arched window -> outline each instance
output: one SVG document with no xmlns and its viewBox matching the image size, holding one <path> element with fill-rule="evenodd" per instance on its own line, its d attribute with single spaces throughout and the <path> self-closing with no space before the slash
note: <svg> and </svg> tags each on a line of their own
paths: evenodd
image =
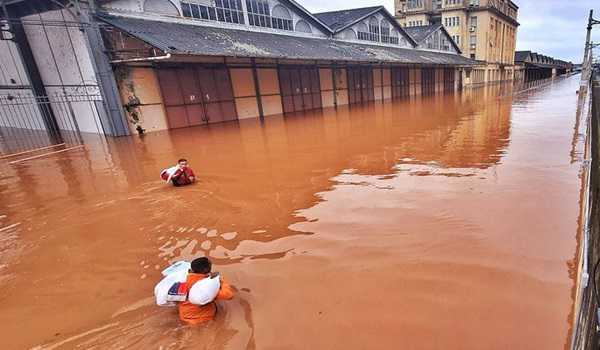
<svg viewBox="0 0 600 350">
<path fill-rule="evenodd" d="M 179 12 L 177 8 L 171 1 L 167 0 L 146 0 L 144 4 L 144 11 L 146 12 L 158 14 L 167 15 L 179 16 Z"/>
<path fill-rule="evenodd" d="M 309 33 L 313 33 L 312 32 L 310 25 L 307 22 L 303 20 L 299 20 L 296 24 L 295 26 L 295 30 L 299 32 Z"/>
<path fill-rule="evenodd" d="M 357 35 L 355 31 L 351 29 L 345 29 L 341 34 L 342 38 L 348 40 L 355 40 L 357 39 Z"/>
<path fill-rule="evenodd" d="M 379 41 L 379 32 L 380 34 L 379 22 L 376 17 L 371 17 L 369 21 L 369 26 L 370 40 L 373 41 Z"/>
<path fill-rule="evenodd" d="M 373 41 L 377 41 L 378 40 L 373 40 L 373 35 L 370 33 L 368 25 L 364 23 L 360 23 L 357 27 L 357 35 L 359 40 Z"/>
<path fill-rule="evenodd" d="M 381 42 L 385 43 L 389 43 L 390 41 L 390 30 L 391 30 L 389 22 L 385 21 L 387 20 L 382 20 L 381 23 L 380 27 L 381 29 Z"/>
<path fill-rule="evenodd" d="M 287 30 L 293 30 L 293 24 L 292 17 L 288 9 L 280 5 L 276 5 L 272 11 L 272 27 L 276 29 Z"/>
</svg>

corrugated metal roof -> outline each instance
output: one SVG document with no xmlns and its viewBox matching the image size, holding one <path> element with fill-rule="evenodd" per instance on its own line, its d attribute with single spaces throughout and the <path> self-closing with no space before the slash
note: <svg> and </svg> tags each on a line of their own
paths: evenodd
<svg viewBox="0 0 600 350">
<path fill-rule="evenodd" d="M 327 60 L 353 62 L 380 62 L 404 64 L 460 65 L 474 65 L 479 63 L 459 55 L 392 47 L 345 42 L 337 40 L 305 37 L 200 25 L 168 22 L 136 18 L 101 15 L 99 19 L 163 51 L 178 55 L 191 55 L 264 58 L 310 60 Z"/>
<path fill-rule="evenodd" d="M 531 53 L 531 51 L 516 51 L 515 54 L 515 62 L 526 62 L 527 58 L 530 57 Z"/>
<path fill-rule="evenodd" d="M 366 16 L 383 8 L 380 6 L 371 6 L 373 7 L 368 7 L 351 9 L 318 13 L 316 13 L 313 15 L 323 22 L 328 26 L 334 31 L 352 24 Z"/>
<path fill-rule="evenodd" d="M 404 30 L 419 44 L 428 37 L 434 32 L 441 27 L 441 24 L 433 25 L 405 27 L 404 26 Z"/>
</svg>

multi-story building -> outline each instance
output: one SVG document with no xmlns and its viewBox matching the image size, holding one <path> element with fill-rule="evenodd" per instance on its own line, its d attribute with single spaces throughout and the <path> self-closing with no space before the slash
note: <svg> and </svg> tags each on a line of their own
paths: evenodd
<svg viewBox="0 0 600 350">
<path fill-rule="evenodd" d="M 510 0 L 395 0 L 395 15 L 399 23 L 405 27 L 426 26 L 442 24 L 460 49 L 463 55 L 470 58 L 485 62 L 486 64 L 475 68 L 471 71 L 465 70 L 464 84 L 473 84 L 510 80 L 514 80 L 514 59 L 517 29 L 519 25 L 517 21 L 518 6 Z"/>
</svg>

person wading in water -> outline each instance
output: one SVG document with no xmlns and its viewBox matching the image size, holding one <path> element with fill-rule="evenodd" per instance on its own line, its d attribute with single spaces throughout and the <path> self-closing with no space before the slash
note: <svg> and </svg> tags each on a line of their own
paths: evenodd
<svg viewBox="0 0 600 350">
<path fill-rule="evenodd" d="M 221 277 L 214 273 L 211 273 L 212 265 L 211 261 L 205 257 L 195 259 L 191 263 L 191 268 L 187 276 L 186 282 L 188 292 L 194 284 L 206 278 L 220 278 L 220 289 L 213 301 L 205 305 L 196 305 L 187 300 L 179 303 L 178 307 L 180 320 L 185 323 L 191 325 L 201 324 L 214 319 L 217 312 L 216 300 L 229 300 L 233 298 L 234 294 L 233 290 L 229 284 Z"/>
<path fill-rule="evenodd" d="M 176 187 L 188 185 L 194 183 L 196 180 L 193 170 L 189 167 L 187 159 L 182 158 L 178 160 L 177 165 L 168 169 L 163 170 L 160 175 L 162 179 L 168 183 L 172 183 Z"/>
</svg>

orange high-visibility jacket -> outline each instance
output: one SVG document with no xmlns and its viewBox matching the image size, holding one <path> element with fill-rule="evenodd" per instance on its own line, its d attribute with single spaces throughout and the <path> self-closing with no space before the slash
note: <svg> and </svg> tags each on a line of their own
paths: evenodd
<svg viewBox="0 0 600 350">
<path fill-rule="evenodd" d="M 213 319 L 216 313 L 216 305 L 214 301 L 208 304 L 200 306 L 192 304 L 188 301 L 179 303 L 179 307 L 178 307 L 180 319 L 187 324 L 196 325 Z M 228 300 L 233 298 L 233 291 L 230 285 L 221 278 L 220 280 L 221 286 L 215 300 Z M 189 273 L 186 282 L 188 290 L 197 282 L 209 276 L 209 275 L 193 273 Z"/>
</svg>

